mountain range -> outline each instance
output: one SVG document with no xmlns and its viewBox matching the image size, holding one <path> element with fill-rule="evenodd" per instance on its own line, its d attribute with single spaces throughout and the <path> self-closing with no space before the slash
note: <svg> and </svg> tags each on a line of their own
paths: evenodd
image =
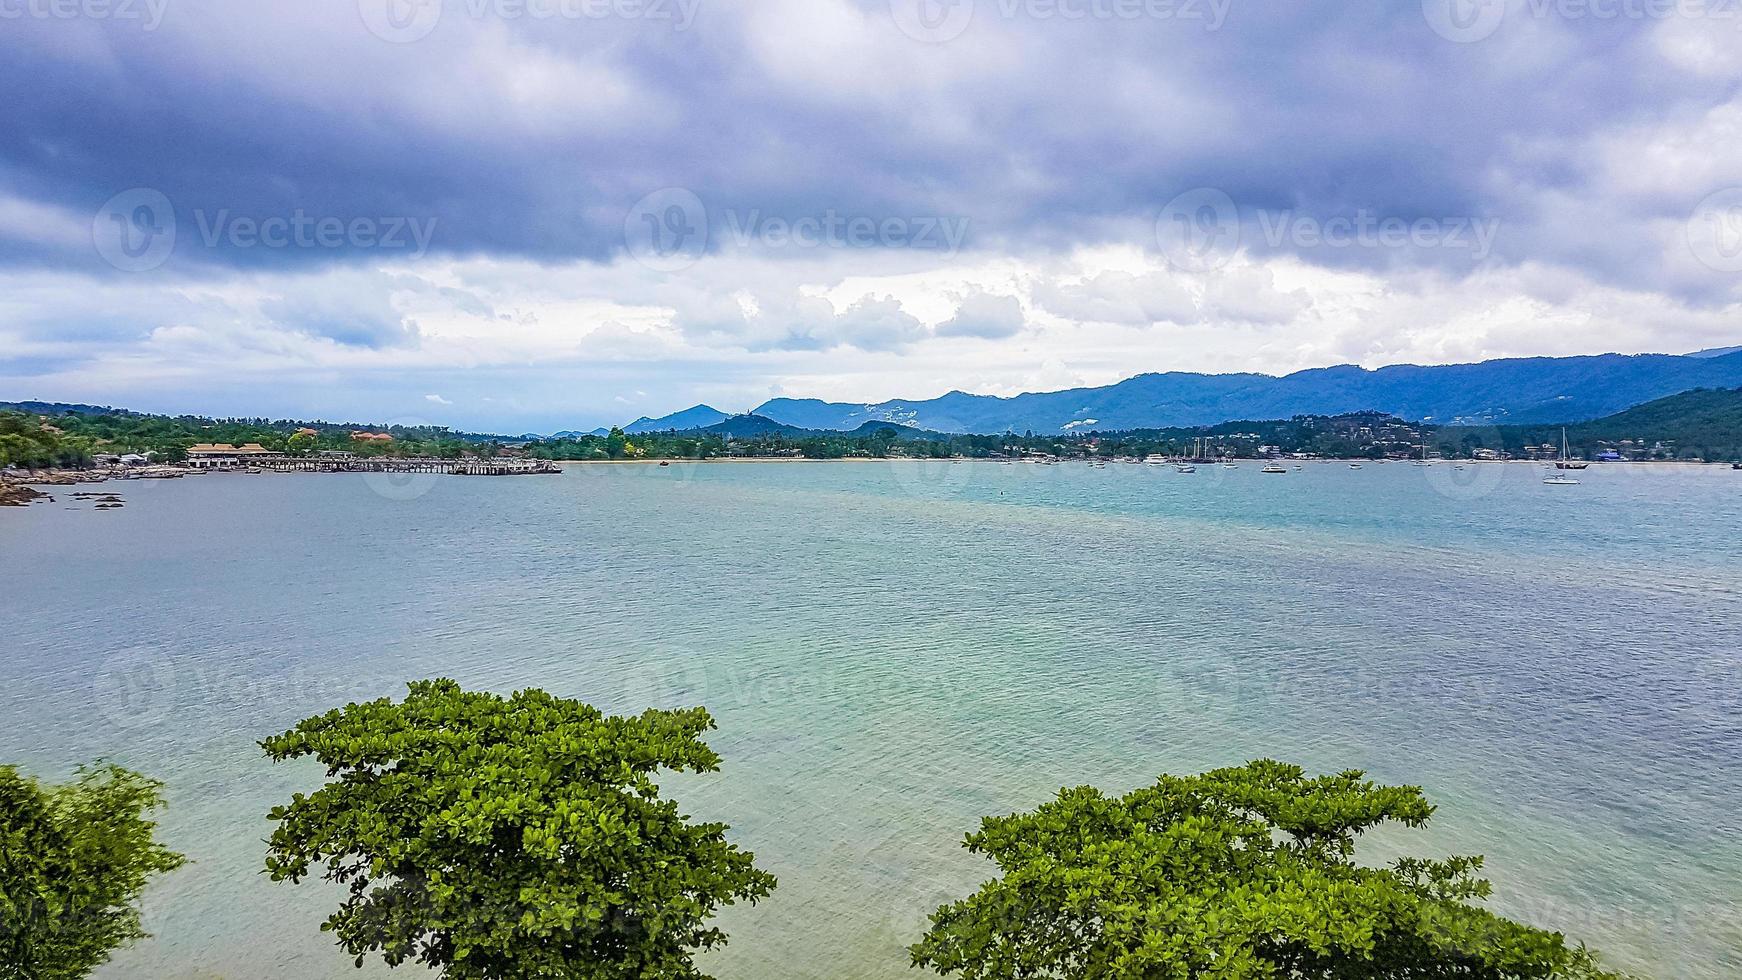
<svg viewBox="0 0 1742 980">
<path fill-rule="evenodd" d="M 1215 375 L 1180 372 L 1145 374 L 1112 385 L 1003 397 L 953 392 L 933 399 L 900 399 L 870 404 L 777 397 L 748 414 L 800 429 L 851 431 L 871 422 L 888 422 L 945 433 L 1058 432 L 1212 425 L 1241 418 L 1288 418 L 1299 414 L 1332 415 L 1369 410 L 1441 425 L 1571 423 L 1603 417 L 1649 401 L 1696 388 L 1742 387 L 1742 348 L 1725 348 L 1685 355 L 1660 354 L 1522 358 L 1439 366 L 1395 365 L 1372 370 L 1350 365 L 1305 370 L 1280 377 L 1251 373 Z M 637 420 L 626 432 L 705 428 L 731 417 L 705 405 L 662 418 Z"/>
</svg>

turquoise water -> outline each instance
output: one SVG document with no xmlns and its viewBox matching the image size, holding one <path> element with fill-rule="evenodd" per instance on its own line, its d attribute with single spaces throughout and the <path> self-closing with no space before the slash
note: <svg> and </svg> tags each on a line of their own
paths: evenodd
<svg viewBox="0 0 1742 980">
<path fill-rule="evenodd" d="M 727 913 L 732 946 L 706 963 L 723 980 L 913 977 L 904 953 L 932 906 L 977 885 L 989 869 L 957 846 L 981 815 L 1031 808 L 1066 783 L 1125 790 L 1155 777 L 1268 756 L 1425 786 L 1442 808 L 1427 830 L 1372 839 L 1368 855 L 1486 853 L 1502 911 L 1565 930 L 1658 977 L 1742 976 L 1742 553 L 1742 474 L 1716 468 L 1593 468 L 1578 487 L 1544 487 L 1538 468 L 1314 464 L 1284 477 L 1241 470 L 860 463 L 573 467 L 561 478 L 234 476 L 117 484 L 127 507 L 102 513 L 70 500 L 0 513 L 6 580 L 0 596 L 0 756 L 53 778 L 100 754 L 169 782 L 163 836 L 197 862 L 148 893 L 147 924 L 156 937 L 118 956 L 102 978 L 321 978 L 360 974 L 316 930 L 332 895 L 259 876 L 268 807 L 320 781 L 317 769 L 267 764 L 253 742 L 337 703 L 399 693 L 406 679 L 442 674 L 497 691 L 533 685 L 623 711 L 701 703 L 714 712 L 724 772 L 670 783 L 692 814 L 722 821 L 782 881 L 772 901 Z"/>
</svg>

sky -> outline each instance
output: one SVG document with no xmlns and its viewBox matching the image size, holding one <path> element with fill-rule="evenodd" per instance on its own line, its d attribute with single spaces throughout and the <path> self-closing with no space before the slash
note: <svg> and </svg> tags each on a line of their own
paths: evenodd
<svg viewBox="0 0 1742 980">
<path fill-rule="evenodd" d="M 0 0 L 0 368 L 0 400 L 84 401 L 150 411 L 436 424 L 507 433 L 584 429 L 705 404 L 741 412 L 777 395 L 867 402 L 964 390 L 995 395 L 1106 383 L 1151 370 L 1285 372 L 1333 364 L 1450 363 L 1514 356 L 1690 351 L 1742 342 L 1742 5 L 1725 0 L 85 0 Z"/>
</svg>

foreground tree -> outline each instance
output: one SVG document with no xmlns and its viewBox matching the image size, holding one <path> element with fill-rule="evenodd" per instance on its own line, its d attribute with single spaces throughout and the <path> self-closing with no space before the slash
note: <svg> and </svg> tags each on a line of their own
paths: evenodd
<svg viewBox="0 0 1742 980">
<path fill-rule="evenodd" d="M 324 925 L 359 964 L 377 950 L 391 966 L 412 960 L 440 969 L 446 978 L 701 978 L 691 955 L 725 943 L 725 933 L 705 924 L 720 905 L 768 896 L 776 881 L 724 838 L 725 825 L 692 823 L 671 800 L 661 800 L 652 775 L 659 770 L 713 772 L 721 760 L 699 737 L 714 726 L 705 710 L 648 711 L 635 718 L 607 717 L 594 707 L 534 690 L 503 697 L 464 691 L 452 680 L 413 682 L 403 704 L 384 699 L 313 717 L 261 745 L 274 761 L 313 756 L 336 779 L 268 815 L 277 823 L 265 867 L 274 880 L 301 881 L 320 863 L 327 879 L 348 885 L 348 896 Z"/>
<path fill-rule="evenodd" d="M 1300 768 L 1267 760 L 1187 777 L 1164 776 L 1153 786 L 1113 799 L 1088 786 L 1066 791 L 1034 812 L 987 819 L 965 846 L 993 858 L 1003 873 L 967 899 L 939 908 L 924 939 L 911 948 L 914 964 L 972 980 L 1101 980 L 1283 978 L 1488 978 L 1607 977 L 1582 948 L 1569 947 L 1560 935 L 1514 923 L 1468 903 L 1488 896 L 1489 884 L 1475 877 L 1482 859 L 1402 860 L 1387 869 L 1354 864 L 1355 839 L 1386 820 L 1420 828 L 1434 811 L 1419 788 L 1377 786 L 1355 771 L 1309 779 Z"/>
<path fill-rule="evenodd" d="M 76 782 L 62 786 L 44 786 L 8 765 L 0 768 L 0 979 L 69 980 L 86 976 L 122 946 L 144 937 L 137 902 L 149 878 L 181 866 L 186 860 L 154 841 L 155 824 L 145 817 L 161 804 L 162 784 L 116 766 L 80 768 Z"/>
</svg>

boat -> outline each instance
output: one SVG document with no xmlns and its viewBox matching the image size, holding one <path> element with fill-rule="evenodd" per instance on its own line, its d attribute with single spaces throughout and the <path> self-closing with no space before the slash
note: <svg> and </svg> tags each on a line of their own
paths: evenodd
<svg viewBox="0 0 1742 980">
<path fill-rule="evenodd" d="M 1183 474 L 1192 474 L 1196 473 L 1196 466 L 1186 463 L 1176 464 L 1176 472 Z"/>
<path fill-rule="evenodd" d="M 1238 464 L 1230 460 L 1225 460 L 1222 464 L 1222 468 L 1227 469 L 1238 469 Z"/>
<path fill-rule="evenodd" d="M 1262 468 L 1261 472 L 1267 474 L 1285 474 L 1289 471 L 1279 463 L 1271 462 Z"/>
<path fill-rule="evenodd" d="M 1304 470 L 1304 466 L 1301 464 L 1295 464 L 1293 468 L 1295 472 L 1299 472 Z"/>
<path fill-rule="evenodd" d="M 1732 464 L 1732 470 L 1742 471 L 1742 462 L 1736 462 Z"/>
<path fill-rule="evenodd" d="M 1359 470 L 1363 468 L 1363 464 L 1356 462 L 1352 462 L 1348 465 L 1350 469 Z"/>
<path fill-rule="evenodd" d="M 1144 462 L 1150 465 L 1160 466 L 1167 463 L 1166 457 L 1159 454 L 1151 454 L 1145 458 Z"/>
<path fill-rule="evenodd" d="M 1434 465 L 1433 461 L 1429 459 L 1424 435 L 1420 446 L 1421 454 L 1420 460 L 1414 461 L 1412 465 L 1419 466 L 1430 466 Z"/>
<path fill-rule="evenodd" d="M 1559 461 L 1555 463 L 1556 468 L 1562 470 L 1586 470 L 1589 465 L 1589 461 L 1575 461 L 1570 458 L 1566 430 L 1563 426 L 1562 431 L 1562 441 Z"/>
<path fill-rule="evenodd" d="M 1579 485 L 1580 481 L 1577 479 L 1560 472 L 1558 472 L 1542 480 L 1545 485 Z"/>
</svg>

